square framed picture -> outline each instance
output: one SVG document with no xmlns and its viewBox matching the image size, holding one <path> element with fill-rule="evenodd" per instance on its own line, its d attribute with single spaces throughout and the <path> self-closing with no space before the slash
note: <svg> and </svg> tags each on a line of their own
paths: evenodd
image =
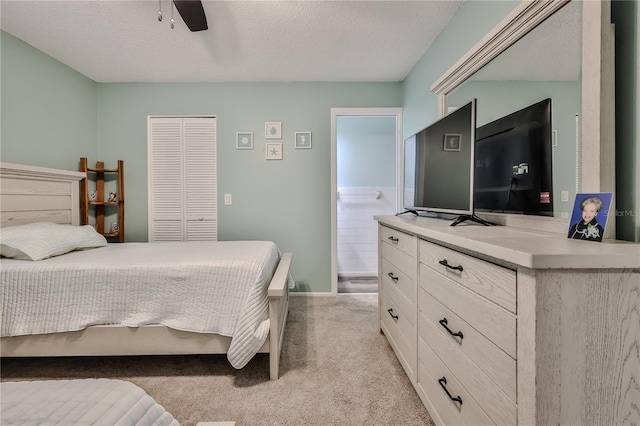
<svg viewBox="0 0 640 426">
<path fill-rule="evenodd" d="M 295 135 L 295 148 L 309 149 L 312 147 L 311 144 L 311 132 L 296 132 Z"/>
<path fill-rule="evenodd" d="M 575 199 L 574 205 L 569 227 L 568 238 L 573 239 L 601 242 L 603 238 L 612 203 L 613 193 L 577 193 Z"/>
<path fill-rule="evenodd" d="M 265 158 L 268 160 L 281 160 L 283 159 L 282 150 L 282 143 L 266 143 L 265 146 Z"/>
<path fill-rule="evenodd" d="M 444 139 L 443 151 L 461 151 L 461 134 L 445 134 Z"/>
<path fill-rule="evenodd" d="M 237 132 L 236 135 L 236 148 L 239 149 L 253 149 L 253 133 L 251 132 Z"/>
<path fill-rule="evenodd" d="M 281 139 L 282 137 L 282 123 L 280 122 L 265 122 L 265 138 L 268 139 Z"/>
</svg>

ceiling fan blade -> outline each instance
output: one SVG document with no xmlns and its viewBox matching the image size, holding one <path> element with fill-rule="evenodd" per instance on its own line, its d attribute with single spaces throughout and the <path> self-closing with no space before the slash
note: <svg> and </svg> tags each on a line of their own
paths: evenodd
<svg viewBox="0 0 640 426">
<path fill-rule="evenodd" d="M 188 28 L 193 32 L 207 30 L 208 28 L 206 17 L 202 3 L 200 0 L 172 0 L 175 6 Z"/>
</svg>

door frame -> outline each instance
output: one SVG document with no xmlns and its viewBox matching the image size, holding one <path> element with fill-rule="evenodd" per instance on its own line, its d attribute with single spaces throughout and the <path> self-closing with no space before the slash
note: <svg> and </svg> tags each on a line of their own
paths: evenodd
<svg viewBox="0 0 640 426">
<path fill-rule="evenodd" d="M 402 178 L 402 164 L 400 160 L 403 158 L 402 147 L 402 115 L 403 109 L 399 107 L 387 108 L 382 108 L 373 107 L 369 108 L 331 108 L 331 216 L 331 295 L 337 295 L 338 285 L 337 256 L 337 193 L 338 189 L 337 184 L 337 118 L 340 116 L 392 116 L 396 118 L 396 212 L 398 212 L 398 206 L 402 206 L 402 194 L 401 190 Z"/>
</svg>

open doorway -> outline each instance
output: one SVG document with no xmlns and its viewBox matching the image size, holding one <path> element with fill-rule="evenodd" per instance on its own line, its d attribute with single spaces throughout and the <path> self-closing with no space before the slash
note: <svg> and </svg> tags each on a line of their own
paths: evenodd
<svg viewBox="0 0 640 426">
<path fill-rule="evenodd" d="M 350 293 L 377 292 L 378 261 L 377 244 L 377 222 L 372 218 L 376 215 L 396 214 L 398 204 L 398 180 L 397 160 L 402 138 L 401 125 L 401 108 L 345 108 L 331 110 L 332 124 L 332 143 L 331 147 L 332 175 L 332 293 Z"/>
</svg>

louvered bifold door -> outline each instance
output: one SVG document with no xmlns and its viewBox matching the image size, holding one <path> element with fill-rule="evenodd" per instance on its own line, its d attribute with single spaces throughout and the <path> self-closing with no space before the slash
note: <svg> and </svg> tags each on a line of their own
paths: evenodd
<svg viewBox="0 0 640 426">
<path fill-rule="evenodd" d="M 184 184 L 183 135 L 182 118 L 172 118 L 154 117 L 149 119 L 149 145 L 148 149 L 149 165 L 149 241 L 183 241 L 185 237 L 184 208 Z"/>
<path fill-rule="evenodd" d="M 216 118 L 184 118 L 184 142 L 185 174 L 186 239 L 190 241 L 201 240 L 217 240 L 217 195 L 216 172 Z"/>
</svg>

